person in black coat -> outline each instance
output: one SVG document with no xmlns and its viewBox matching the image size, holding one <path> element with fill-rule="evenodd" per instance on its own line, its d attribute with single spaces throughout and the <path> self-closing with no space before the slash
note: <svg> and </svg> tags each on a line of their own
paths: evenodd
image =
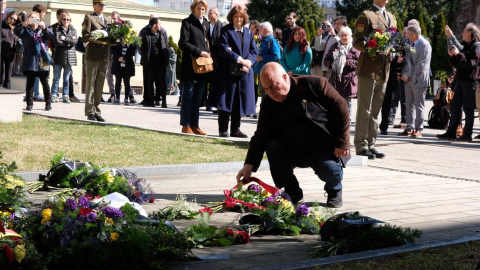
<svg viewBox="0 0 480 270">
<path fill-rule="evenodd" d="M 0 77 L 0 86 L 10 89 L 10 85 L 13 66 L 14 58 L 16 51 L 16 37 L 13 31 L 14 27 L 18 24 L 18 16 L 15 10 L 7 13 L 3 20 L 1 24 L 1 63 L 0 68 L 1 72 Z"/>
<path fill-rule="evenodd" d="M 180 117 L 180 125 L 182 125 L 182 133 L 204 135 L 208 135 L 199 128 L 199 110 L 203 92 L 208 73 L 198 74 L 193 71 L 192 57 L 197 58 L 201 56 L 206 57 L 210 56 L 207 38 L 207 34 L 209 27 L 208 22 L 204 15 L 209 6 L 205 0 L 194 0 L 190 6 L 191 12 L 190 16 L 182 21 L 180 33 L 179 46 L 183 53 L 181 72 L 181 81 L 183 86 L 183 90 Z"/>
<path fill-rule="evenodd" d="M 162 101 L 162 108 L 167 108 L 166 99 L 166 70 L 169 60 L 169 51 L 168 49 L 169 45 L 167 31 L 160 26 L 160 20 L 157 18 L 151 18 L 149 22 L 150 28 L 146 29 L 142 36 L 142 43 L 140 51 L 142 56 L 141 63 L 146 69 L 147 74 L 145 78 L 147 82 L 144 97 L 143 106 L 148 107 L 152 107 L 160 105 L 160 98 Z"/>
<path fill-rule="evenodd" d="M 120 103 L 120 97 L 121 83 L 123 78 L 125 95 L 124 104 L 129 106 L 129 98 L 131 91 L 130 78 L 135 75 L 135 64 L 133 58 L 135 55 L 136 49 L 136 45 L 126 45 L 122 43 L 116 45 L 111 48 L 112 54 L 112 63 L 111 72 L 115 77 L 115 99 L 113 103 L 119 105 Z"/>
<path fill-rule="evenodd" d="M 51 91 L 52 97 L 52 102 L 58 102 L 57 94 L 62 68 L 63 70 L 63 103 L 70 103 L 69 96 L 69 92 L 70 76 L 72 67 L 77 65 L 76 53 L 75 46 L 78 40 L 77 30 L 71 25 L 71 16 L 66 12 L 60 14 L 60 19 L 61 24 L 53 28 L 54 32 L 54 36 L 53 43 L 55 44 L 55 48 L 53 57 L 54 65 L 54 71 Z"/>
</svg>

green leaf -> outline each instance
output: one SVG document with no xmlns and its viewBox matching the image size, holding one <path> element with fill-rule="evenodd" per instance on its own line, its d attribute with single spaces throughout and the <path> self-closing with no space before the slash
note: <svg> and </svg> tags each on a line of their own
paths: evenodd
<svg viewBox="0 0 480 270">
<path fill-rule="evenodd" d="M 231 241 L 225 238 L 220 238 L 219 237 L 218 242 L 221 246 L 225 246 L 233 244 L 232 243 Z"/>
</svg>

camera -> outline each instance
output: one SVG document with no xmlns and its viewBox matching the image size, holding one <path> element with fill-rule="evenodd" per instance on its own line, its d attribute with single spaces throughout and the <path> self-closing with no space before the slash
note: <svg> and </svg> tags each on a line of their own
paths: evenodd
<svg viewBox="0 0 480 270">
<path fill-rule="evenodd" d="M 329 31 L 331 27 L 330 25 L 324 23 L 323 25 L 322 23 L 322 30 L 327 31 Z"/>
<path fill-rule="evenodd" d="M 29 23 L 32 24 L 36 24 L 40 22 L 40 19 L 35 18 L 31 18 L 30 20 L 29 18 Z"/>
</svg>

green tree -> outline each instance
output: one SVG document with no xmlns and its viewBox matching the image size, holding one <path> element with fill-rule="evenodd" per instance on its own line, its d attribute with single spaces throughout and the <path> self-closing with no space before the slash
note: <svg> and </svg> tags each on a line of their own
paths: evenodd
<svg viewBox="0 0 480 270">
<path fill-rule="evenodd" d="M 337 15 L 341 15 L 346 16 L 347 20 L 351 23 L 352 21 L 357 19 L 361 12 L 371 7 L 374 1 L 370 0 L 343 0 L 341 4 L 338 0 L 337 0 L 335 4 Z"/>
<path fill-rule="evenodd" d="M 304 29 L 306 33 L 306 37 L 309 42 L 311 40 L 310 29 L 308 22 L 305 22 L 303 26 L 302 26 Z"/>
<path fill-rule="evenodd" d="M 441 11 L 438 15 L 436 20 L 437 22 L 435 25 L 432 36 L 432 49 L 431 68 L 434 75 L 441 74 L 446 74 L 450 72 L 451 66 L 448 60 L 447 51 L 447 39 L 444 31 L 446 23 L 444 14 Z"/>
<path fill-rule="evenodd" d="M 313 0 L 251 0 L 247 6 L 250 19 L 255 19 L 261 22 L 268 21 L 275 27 L 284 28 L 285 26 L 285 18 L 288 13 L 293 11 L 298 15 L 297 24 L 303 26 L 307 21 L 313 20 L 318 28 L 321 24 L 321 23 L 325 18 L 325 11 Z"/>
<path fill-rule="evenodd" d="M 422 36 L 427 37 L 428 37 L 428 35 L 424 20 L 423 14 L 421 12 L 419 18 L 419 20 L 418 18 L 420 25 L 420 27 L 422 31 Z"/>
<path fill-rule="evenodd" d="M 315 25 L 314 21 L 312 20 L 310 20 L 309 23 L 310 34 L 310 38 L 312 38 L 316 36 L 317 30 L 318 29 Z M 308 40 L 311 41 L 311 39 Z"/>
</svg>

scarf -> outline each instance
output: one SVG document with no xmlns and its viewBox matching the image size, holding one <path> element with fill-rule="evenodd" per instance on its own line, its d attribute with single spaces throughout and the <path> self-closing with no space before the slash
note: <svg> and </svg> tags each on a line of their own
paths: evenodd
<svg viewBox="0 0 480 270">
<path fill-rule="evenodd" d="M 340 40 L 337 43 L 339 53 L 337 58 L 333 60 L 335 61 L 334 62 L 332 66 L 332 69 L 336 75 L 338 81 L 342 81 L 342 77 L 343 71 L 346 61 L 346 57 L 347 53 L 351 50 L 352 46 L 352 42 L 348 43 L 347 45 L 343 45 Z"/>
</svg>

